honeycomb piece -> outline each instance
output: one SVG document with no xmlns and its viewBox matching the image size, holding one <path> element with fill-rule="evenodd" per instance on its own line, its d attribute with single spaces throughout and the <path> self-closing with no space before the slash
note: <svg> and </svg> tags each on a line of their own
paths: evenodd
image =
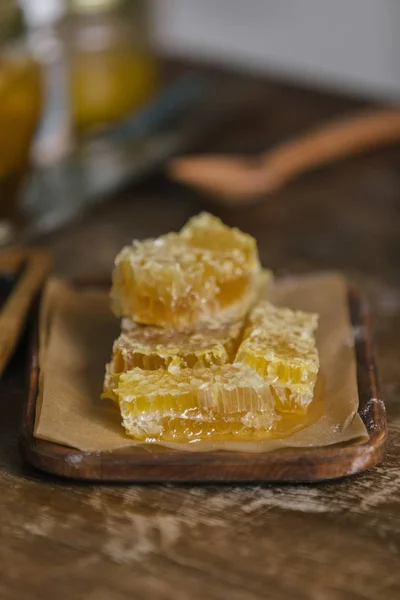
<svg viewBox="0 0 400 600">
<path fill-rule="evenodd" d="M 111 363 L 107 365 L 103 397 L 115 398 L 113 391 L 117 384 L 119 374 L 128 371 L 137 367 L 146 370 L 150 370 L 174 368 L 204 368 L 213 365 L 222 365 L 232 361 L 236 353 L 243 327 L 243 321 L 224 324 L 218 326 L 210 324 L 199 329 L 186 332 L 182 332 L 137 324 L 125 318 L 122 322 L 122 333 L 114 343 Z"/>
<path fill-rule="evenodd" d="M 305 412 L 312 400 L 319 367 L 319 359 L 314 336 L 318 320 L 318 315 L 277 307 L 264 300 L 254 308 L 250 314 L 246 330 L 235 360 L 252 368 L 262 377 L 271 382 L 271 386 L 277 399 L 277 410 L 284 412 Z"/>
<path fill-rule="evenodd" d="M 205 213 L 192 219 L 180 233 L 172 233 L 142 242 L 134 241 L 132 245 L 124 248 L 116 258 L 111 295 L 113 310 L 117 316 L 128 317 L 136 322 L 181 330 L 215 319 L 224 320 L 235 320 L 244 315 L 256 300 L 260 290 L 260 280 L 266 277 L 262 272 L 254 239 L 238 230 L 227 227 L 218 219 Z"/>
<path fill-rule="evenodd" d="M 147 441 L 159 441 L 164 440 L 185 442 L 201 439 L 251 439 L 267 434 L 274 426 L 278 418 L 274 409 L 275 400 L 269 387 L 255 371 L 243 365 L 226 364 L 202 369 L 184 369 L 171 372 L 163 370 L 147 371 L 136 368 L 121 375 L 115 392 L 117 396 L 122 416 L 122 422 L 128 434 L 138 440 Z"/>
</svg>

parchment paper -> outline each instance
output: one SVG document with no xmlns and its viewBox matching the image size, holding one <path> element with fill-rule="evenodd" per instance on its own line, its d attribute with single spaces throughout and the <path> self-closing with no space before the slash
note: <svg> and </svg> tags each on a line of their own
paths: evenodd
<svg viewBox="0 0 400 600">
<path fill-rule="evenodd" d="M 104 292 L 82 292 L 57 279 L 52 279 L 47 286 L 42 307 L 40 338 L 41 349 L 39 356 L 41 371 L 35 426 L 35 437 L 87 451 L 105 451 L 139 444 L 126 435 L 120 423 L 119 410 L 110 402 L 100 399 L 105 364 L 110 358 L 112 343 L 119 332 L 119 323 L 110 312 L 108 295 Z M 293 433 L 276 439 L 268 439 L 260 442 L 220 443 L 200 442 L 188 444 L 165 443 L 161 445 L 187 451 L 205 451 L 213 449 L 242 450 L 256 452 L 269 451 L 275 448 L 325 446 L 351 440 L 366 441 L 368 434 L 357 412 L 358 402 L 355 356 L 352 330 L 349 319 L 346 282 L 338 274 L 322 274 L 277 281 L 271 297 L 276 303 L 290 307 L 319 313 L 320 317 L 317 338 L 321 364 L 316 399 L 307 417 L 290 417 Z M 160 446 L 140 443 L 151 452 Z"/>
</svg>

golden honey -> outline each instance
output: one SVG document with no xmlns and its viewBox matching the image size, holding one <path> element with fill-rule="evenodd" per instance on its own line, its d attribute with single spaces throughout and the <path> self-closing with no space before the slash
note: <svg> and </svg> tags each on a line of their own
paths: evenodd
<svg viewBox="0 0 400 600">
<path fill-rule="evenodd" d="M 124 248 L 117 257 L 113 274 L 112 305 L 115 314 L 120 317 L 127 317 L 139 323 L 181 330 L 215 319 L 224 320 L 235 320 L 246 314 L 257 298 L 260 290 L 260 281 L 265 278 L 260 265 L 255 240 L 236 229 L 227 227 L 218 219 L 206 213 L 192 219 L 179 233 L 173 233 L 140 242 L 136 241 L 129 247 Z"/>
<path fill-rule="evenodd" d="M 181 369 L 171 372 L 165 370 L 147 371 L 137 368 L 120 375 L 115 391 L 121 412 L 123 426 L 128 434 L 139 440 L 147 441 L 167 440 L 183 442 L 197 439 L 241 437 L 250 439 L 256 432 L 260 434 L 269 432 L 279 418 L 274 411 L 275 400 L 268 385 L 254 370 L 243 365 L 227 364 L 201 369 Z"/>
<path fill-rule="evenodd" d="M 311 403 L 319 367 L 319 359 L 314 335 L 317 325 L 318 319 L 317 315 L 275 306 L 267 301 L 263 301 L 256 306 L 250 314 L 247 327 L 236 357 L 236 362 L 242 363 L 250 367 L 266 380 L 270 381 L 277 398 L 277 408 L 281 411 L 297 411 L 304 412 Z"/>
<path fill-rule="evenodd" d="M 113 345 L 112 359 L 106 370 L 106 375 L 103 396 L 115 399 L 113 388 L 118 380 L 117 375 L 135 368 L 139 368 L 150 371 L 159 369 L 188 368 L 205 368 L 214 365 L 221 365 L 232 362 L 237 350 L 243 329 L 243 320 L 220 325 L 210 324 L 199 329 L 183 332 L 171 329 L 164 329 L 151 326 L 144 326 L 124 318 L 122 324 L 122 332 Z"/>
<path fill-rule="evenodd" d="M 119 405 L 123 425 L 128 435 L 142 442 L 248 441 L 284 436 L 299 429 L 319 414 L 321 403 L 313 402 L 319 364 L 315 335 L 318 320 L 317 315 L 275 306 L 267 301 L 260 301 L 262 289 L 272 276 L 260 266 L 255 240 L 237 229 L 225 226 L 219 219 L 204 213 L 189 221 L 179 233 L 174 233 L 132 244 L 121 251 L 116 260 L 113 276 L 112 303 L 115 314 L 123 318 L 121 334 L 113 345 L 111 361 L 106 368 L 103 396 L 113 399 Z"/>
</svg>

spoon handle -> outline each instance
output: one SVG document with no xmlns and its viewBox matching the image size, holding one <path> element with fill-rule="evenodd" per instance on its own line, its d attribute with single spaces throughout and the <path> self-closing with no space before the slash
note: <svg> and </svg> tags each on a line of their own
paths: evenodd
<svg viewBox="0 0 400 600">
<path fill-rule="evenodd" d="M 268 170 L 270 183 L 274 182 L 273 187 L 278 187 L 293 178 L 304 172 L 340 159 L 378 147 L 390 144 L 400 140 L 400 108 L 370 110 L 318 127 L 314 130 L 293 140 L 287 141 L 276 148 L 263 154 L 260 161 L 260 169 L 264 167 Z"/>
</svg>

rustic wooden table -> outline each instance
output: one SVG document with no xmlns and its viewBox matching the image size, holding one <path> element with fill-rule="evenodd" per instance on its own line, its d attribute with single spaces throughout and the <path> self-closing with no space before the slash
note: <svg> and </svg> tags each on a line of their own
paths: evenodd
<svg viewBox="0 0 400 600">
<path fill-rule="evenodd" d="M 26 348 L 21 346 L 0 387 L 0 598 L 6 600 L 83 598 L 87 600 L 166 599 L 254 600 L 268 598 L 283 600 L 383 599 L 400 598 L 400 218 L 400 147 L 349 160 L 300 179 L 256 206 L 240 212 L 213 208 L 229 225 L 237 225 L 257 237 L 263 262 L 278 272 L 303 272 L 318 269 L 341 269 L 368 294 L 374 311 L 378 360 L 388 415 L 390 438 L 386 462 L 367 473 L 346 480 L 317 485 L 255 486 L 172 486 L 86 485 L 49 477 L 22 464 L 17 451 L 17 430 L 25 386 L 22 369 Z M 210 206 L 200 196 L 179 188 L 158 175 L 45 242 L 54 252 L 58 272 L 67 275 L 108 275 L 116 251 L 132 238 L 155 235 L 180 227 L 190 215 Z M 267 82 L 260 83 L 255 105 L 208 147 L 214 150 L 257 151 L 307 127 L 361 106 L 357 101 Z"/>
</svg>

